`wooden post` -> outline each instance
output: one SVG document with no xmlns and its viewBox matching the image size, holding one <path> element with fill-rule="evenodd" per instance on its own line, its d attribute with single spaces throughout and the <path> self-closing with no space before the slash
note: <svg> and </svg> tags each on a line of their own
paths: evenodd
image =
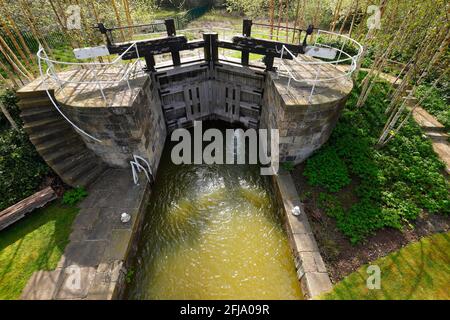
<svg viewBox="0 0 450 320">
<path fill-rule="evenodd" d="M 153 54 L 147 54 L 144 56 L 147 68 L 146 69 L 147 72 L 152 72 L 156 71 L 155 67 L 155 63 L 154 56 Z"/>
<path fill-rule="evenodd" d="M 174 36 L 176 35 L 176 31 L 175 26 L 174 19 L 165 19 L 165 23 L 167 34 L 169 37 Z M 172 59 L 174 65 L 177 66 L 181 64 L 181 61 L 179 51 L 171 51 Z"/>
<path fill-rule="evenodd" d="M 205 43 L 204 46 L 204 54 L 205 60 L 209 62 L 213 62 L 213 63 L 218 61 L 218 45 L 217 47 L 218 34 L 213 32 L 207 32 L 203 34 L 203 38 Z"/>
<path fill-rule="evenodd" d="M 1 60 L 0 61 L 0 69 L 2 69 L 7 73 L 8 77 L 12 82 L 15 88 L 19 86 L 14 76 L 14 75 L 7 66 L 3 64 Z M 22 82 L 20 79 L 20 78 L 18 79 Z"/>
<path fill-rule="evenodd" d="M 266 55 L 263 60 L 264 64 L 265 62 L 266 67 L 265 71 L 273 71 L 274 58 L 275 57 Z"/>
<path fill-rule="evenodd" d="M 243 36 L 247 37 L 251 37 L 251 34 L 252 20 L 248 19 L 244 19 L 243 22 Z M 249 53 L 246 49 L 245 52 L 243 49 L 241 56 L 241 61 L 242 65 L 247 66 L 249 63 Z"/>
</svg>

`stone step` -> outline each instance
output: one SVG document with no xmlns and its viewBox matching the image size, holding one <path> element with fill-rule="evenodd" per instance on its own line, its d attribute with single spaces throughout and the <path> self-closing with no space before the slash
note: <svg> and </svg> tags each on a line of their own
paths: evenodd
<svg viewBox="0 0 450 320">
<path fill-rule="evenodd" d="M 66 136 L 66 134 L 68 138 L 72 133 L 73 135 L 73 129 L 70 127 L 65 127 L 61 128 L 56 128 L 44 129 L 38 133 L 34 133 L 29 135 L 30 140 L 35 144 L 39 144 L 62 136 Z"/>
<path fill-rule="evenodd" d="M 44 96 L 46 97 L 31 98 L 20 100 L 18 103 L 19 109 L 24 110 L 29 108 L 40 107 L 50 107 L 54 108 L 54 107 L 51 101 L 49 100 L 48 96 Z"/>
<path fill-rule="evenodd" d="M 88 172 L 84 175 L 78 180 L 76 182 L 77 185 L 86 187 L 94 183 L 108 168 L 105 164 L 104 164 L 100 162 Z"/>
<path fill-rule="evenodd" d="M 86 162 L 96 161 L 96 157 L 94 153 L 90 152 L 90 150 L 83 149 L 85 151 L 81 151 L 76 154 L 72 154 L 59 163 L 54 166 L 59 170 L 57 171 L 62 173 L 63 175 L 82 163 L 88 163 Z"/>
<path fill-rule="evenodd" d="M 27 91 L 22 91 L 20 90 L 16 92 L 17 97 L 22 100 L 28 99 L 29 98 L 33 98 L 48 97 L 47 93 L 45 90 Z M 53 94 L 53 90 L 50 90 L 50 93 Z"/>
<path fill-rule="evenodd" d="M 91 171 L 94 167 L 98 165 L 98 161 L 92 159 L 89 161 L 82 162 L 84 161 L 82 161 L 78 163 L 68 171 L 61 175 L 64 181 L 72 186 L 83 186 L 80 181 L 83 181 L 83 176 Z"/>
<path fill-rule="evenodd" d="M 48 154 L 45 156 L 45 160 L 50 164 L 56 166 L 65 166 L 66 162 L 71 162 L 74 160 L 70 160 L 74 157 L 78 157 L 86 152 L 88 152 L 84 146 L 80 144 L 76 144 L 67 148 L 60 148 L 60 149 Z"/>
<path fill-rule="evenodd" d="M 47 108 L 43 108 L 41 109 L 28 109 L 21 112 L 20 116 L 25 123 L 42 120 L 52 117 L 55 117 L 55 115 L 58 115 L 57 111 L 53 109 Z"/>
<path fill-rule="evenodd" d="M 29 134 L 38 133 L 44 131 L 42 130 L 61 128 L 59 129 L 69 128 L 70 124 L 63 120 L 58 117 L 50 117 L 48 118 L 31 122 L 27 122 L 23 127 L 25 131 Z"/>
<path fill-rule="evenodd" d="M 52 152 L 61 148 L 65 148 L 73 146 L 78 144 L 82 144 L 81 138 L 76 134 L 74 133 L 71 135 L 61 136 L 57 138 L 47 141 L 41 143 L 35 146 L 38 152 L 44 157 L 48 154 Z"/>
</svg>

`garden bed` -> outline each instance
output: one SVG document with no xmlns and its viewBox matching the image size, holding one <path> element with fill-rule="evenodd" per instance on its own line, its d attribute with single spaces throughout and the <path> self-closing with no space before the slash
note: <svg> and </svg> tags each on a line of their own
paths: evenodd
<svg viewBox="0 0 450 320">
<path fill-rule="evenodd" d="M 410 242 L 435 233 L 448 231 L 450 226 L 449 209 L 449 186 L 443 164 L 434 153 L 430 142 L 411 118 L 398 135 L 384 147 L 380 149 L 375 147 L 377 139 L 386 120 L 384 111 L 388 103 L 389 84 L 380 80 L 375 86 L 365 105 L 359 109 L 355 107 L 358 91 L 356 86 L 329 141 L 308 160 L 295 168 L 292 175 L 308 216 L 332 280 L 336 282 L 365 263 L 386 255 Z"/>
</svg>

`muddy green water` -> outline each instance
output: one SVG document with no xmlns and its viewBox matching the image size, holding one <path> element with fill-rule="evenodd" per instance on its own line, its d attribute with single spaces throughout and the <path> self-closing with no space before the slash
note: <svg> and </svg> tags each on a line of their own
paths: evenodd
<svg viewBox="0 0 450 320">
<path fill-rule="evenodd" d="M 165 147 L 146 215 L 132 280 L 127 289 L 128 298 L 133 299 L 303 299 L 286 235 L 282 225 L 280 207 L 277 201 L 270 177 L 261 176 L 258 165 L 174 165 L 170 159 L 171 143 L 167 142 Z"/>
</svg>

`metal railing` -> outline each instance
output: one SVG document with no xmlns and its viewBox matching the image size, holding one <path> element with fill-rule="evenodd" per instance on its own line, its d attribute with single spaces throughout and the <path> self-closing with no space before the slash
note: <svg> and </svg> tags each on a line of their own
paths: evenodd
<svg viewBox="0 0 450 320">
<path fill-rule="evenodd" d="M 288 77 L 287 90 L 291 89 L 291 81 L 311 85 L 311 89 L 308 100 L 311 103 L 314 92 L 318 83 L 333 82 L 345 78 L 349 78 L 357 68 L 357 63 L 361 56 L 363 51 L 363 46 L 355 40 L 345 35 L 323 30 L 318 30 L 315 36 L 314 44 L 305 48 L 305 54 L 302 58 L 296 57 L 284 44 L 280 51 L 278 75 L 284 77 Z M 295 69 L 306 69 L 310 71 L 302 74 L 308 74 L 313 77 L 301 77 L 295 73 Z M 322 57 L 314 52 L 319 52 L 323 47 L 327 54 L 335 56 Z M 282 58 L 286 53 L 292 57 L 292 63 L 288 63 Z M 336 65 L 347 66 L 347 71 L 342 68 L 337 68 Z M 330 70 L 330 65 L 335 67 L 331 68 L 332 72 L 327 74 L 324 69 Z M 349 46 L 355 52 L 350 52 L 350 49 L 346 47 Z M 306 59 L 305 56 L 312 56 Z"/>
</svg>

